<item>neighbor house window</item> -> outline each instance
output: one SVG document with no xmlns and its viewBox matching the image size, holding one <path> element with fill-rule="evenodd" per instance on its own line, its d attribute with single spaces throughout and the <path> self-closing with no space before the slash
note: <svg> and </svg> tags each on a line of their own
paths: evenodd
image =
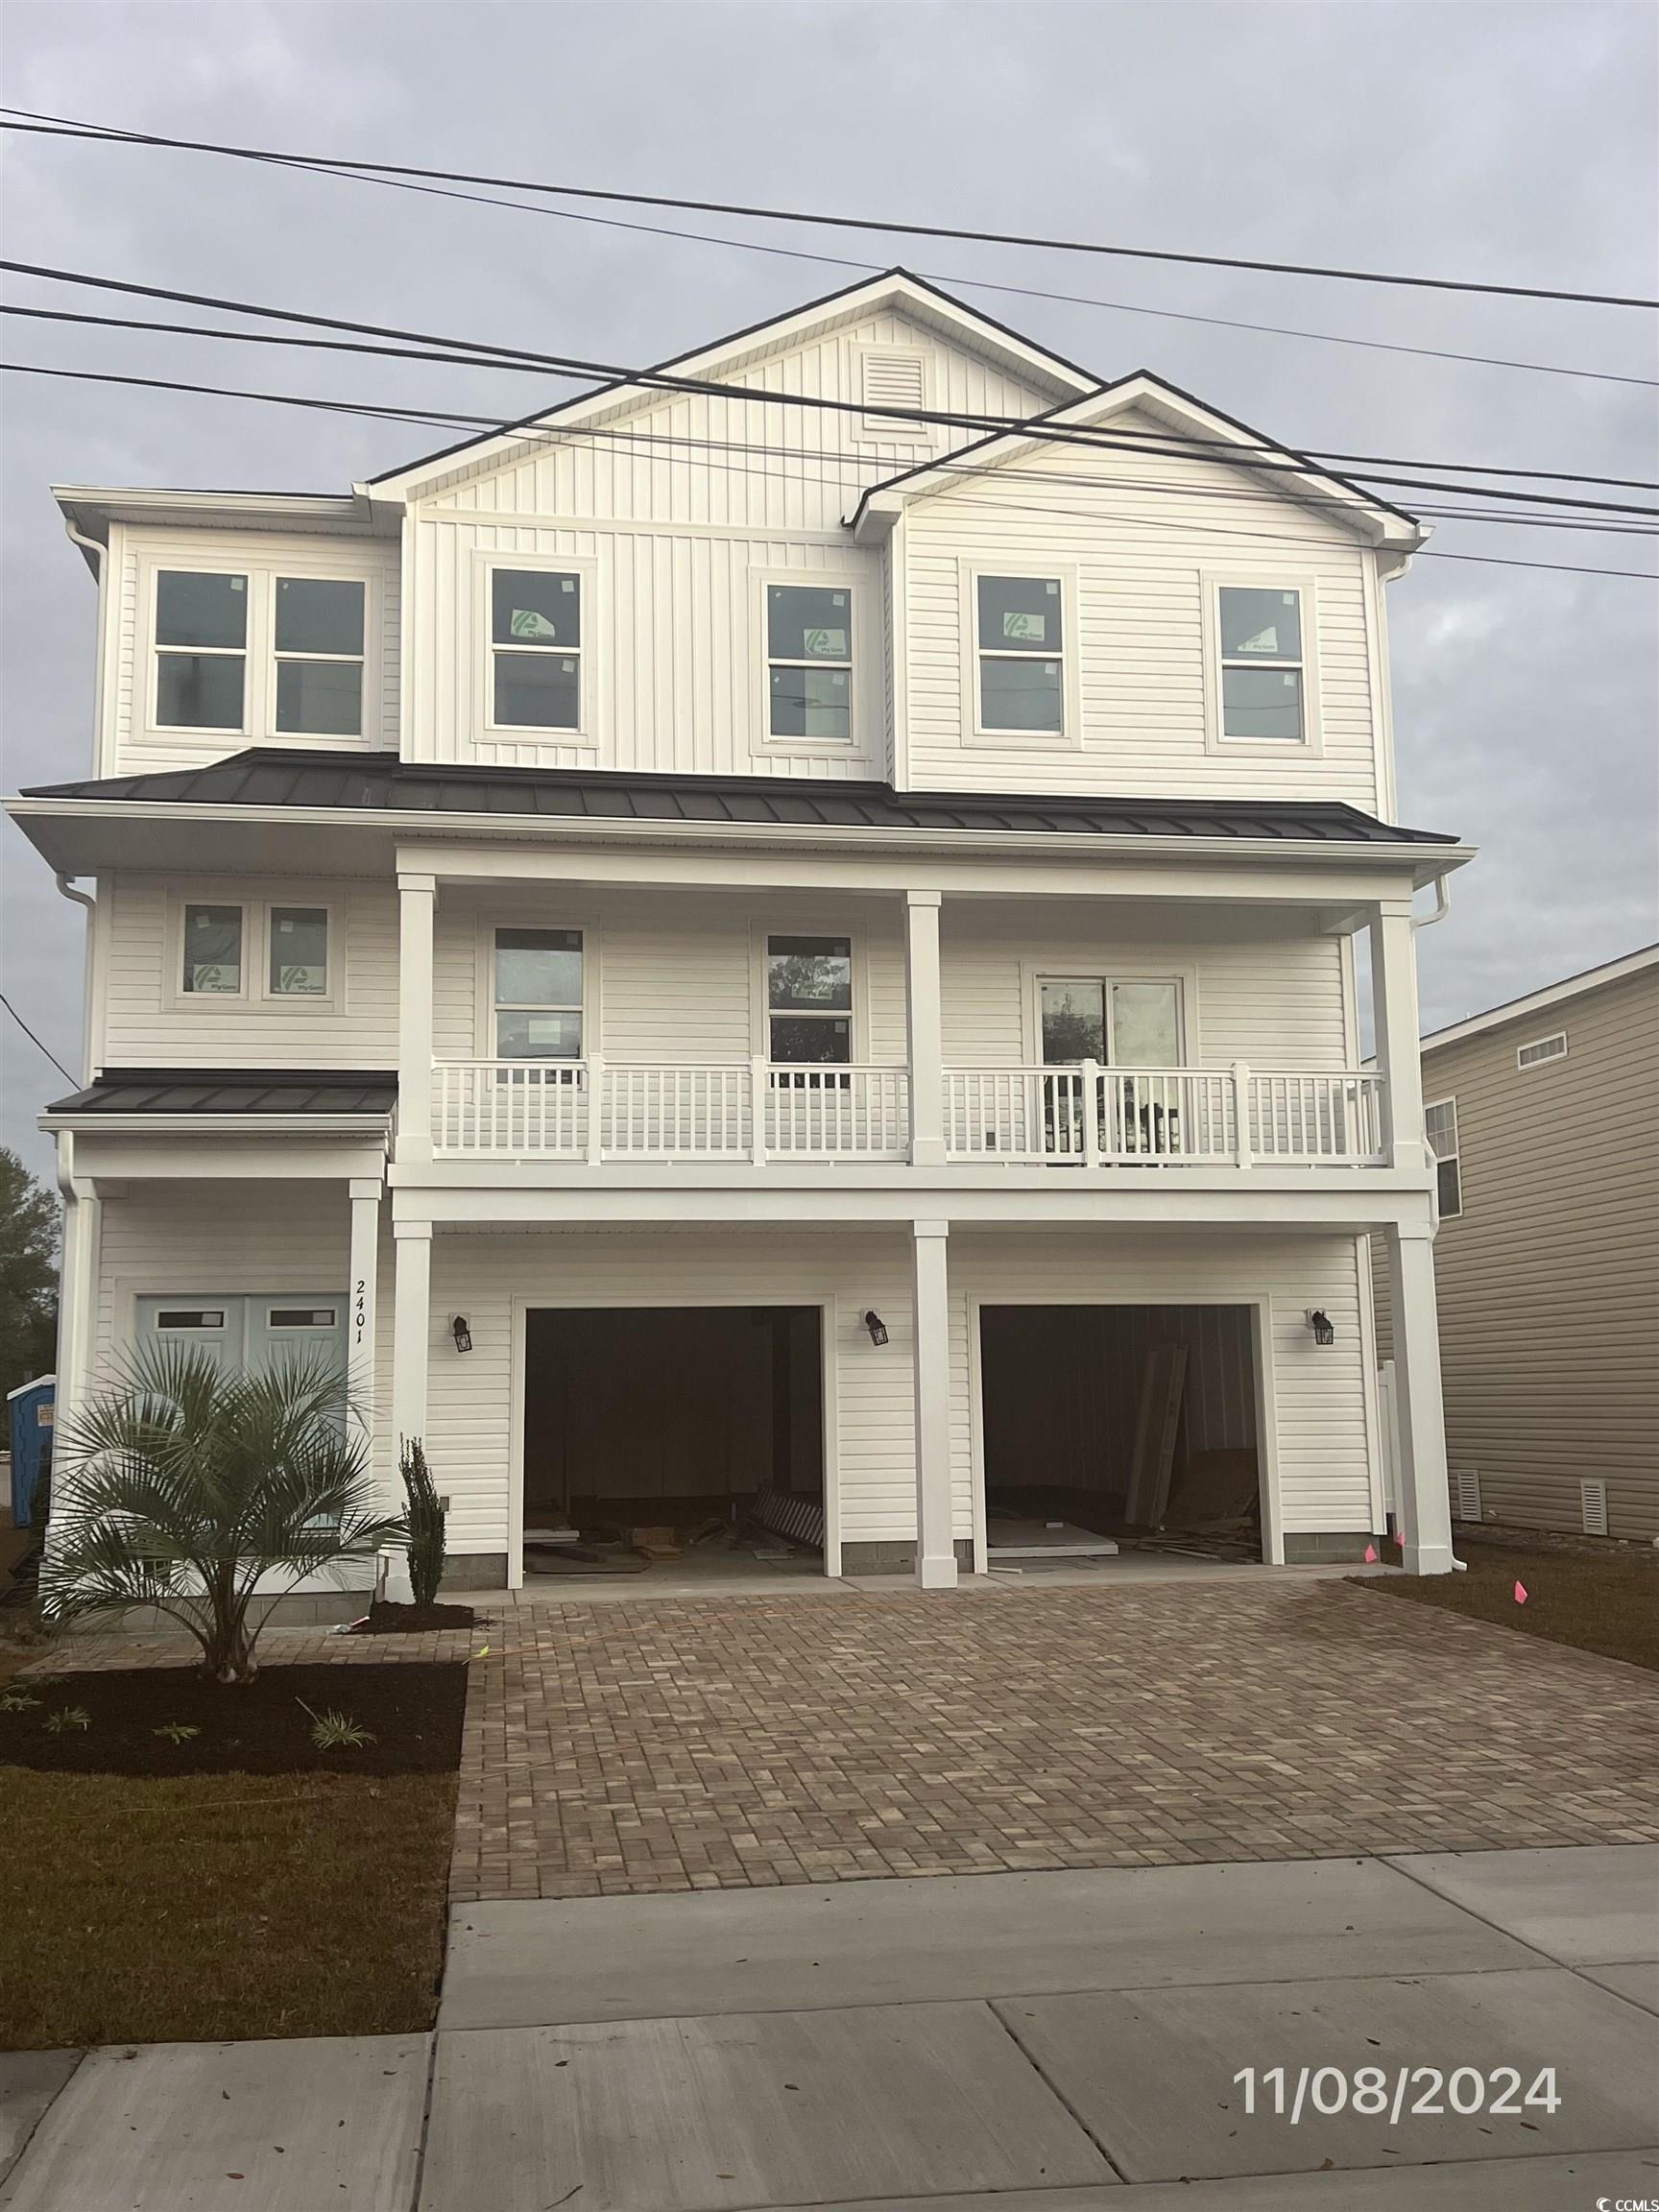
<svg viewBox="0 0 1659 2212">
<path fill-rule="evenodd" d="M 578 1061 L 583 1051 L 583 936 L 579 930 L 499 927 L 494 936 L 494 1003 L 495 1057 L 508 1060 Z"/>
<path fill-rule="evenodd" d="M 566 571 L 496 569 L 491 574 L 492 722 L 497 726 L 575 731 L 581 728 L 581 576 Z"/>
<path fill-rule="evenodd" d="M 1300 743 L 1306 736 L 1301 590 L 1218 586 L 1221 733 L 1224 738 L 1252 741 Z"/>
<path fill-rule="evenodd" d="M 1173 982 L 1143 982 L 1071 977 L 1042 979 L 1039 986 L 1043 1062 L 1049 1066 L 1071 1066 L 1088 1060 L 1134 1070 L 1170 1070 L 1181 1063 L 1179 987 Z"/>
<path fill-rule="evenodd" d="M 212 729 L 239 733 L 244 727 L 248 622 L 248 576 L 158 569 L 155 578 L 156 722 L 158 728 Z"/>
<path fill-rule="evenodd" d="M 362 731 L 366 589 L 362 581 L 279 577 L 276 580 L 275 642 L 276 674 L 276 729 L 284 733 L 358 736 Z"/>
<path fill-rule="evenodd" d="M 181 989 L 191 995 L 240 995 L 243 989 L 243 945 L 245 926 L 244 910 L 238 905 L 186 904 L 183 913 L 183 941 Z"/>
<path fill-rule="evenodd" d="M 851 738 L 853 665 L 852 597 L 848 589 L 795 586 L 766 587 L 768 733 L 773 738 L 849 742 Z"/>
<path fill-rule="evenodd" d="M 268 990 L 273 997 L 326 995 L 328 914 L 325 908 L 273 906 L 269 914 L 269 954 Z"/>
<path fill-rule="evenodd" d="M 1063 594 L 1060 580 L 1019 576 L 979 575 L 974 584 L 979 729 L 986 732 L 1062 733 L 1065 728 Z"/>
<path fill-rule="evenodd" d="M 854 1056 L 851 941 L 843 938 L 774 936 L 767 941 L 767 998 L 770 1058 L 775 1065 L 850 1064 Z"/>
<path fill-rule="evenodd" d="M 1441 1219 L 1455 1218 L 1461 1214 L 1460 1165 L 1456 1104 L 1454 1098 L 1425 1105 L 1425 1126 L 1430 1148 L 1436 1163 L 1438 1205 Z"/>
</svg>

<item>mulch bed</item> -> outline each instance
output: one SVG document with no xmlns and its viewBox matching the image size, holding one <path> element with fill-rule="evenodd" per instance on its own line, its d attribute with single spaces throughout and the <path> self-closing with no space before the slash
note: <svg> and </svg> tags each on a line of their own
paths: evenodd
<svg viewBox="0 0 1659 2212">
<path fill-rule="evenodd" d="M 427 1606 L 374 1599 L 363 1623 L 353 1625 L 352 1634 L 374 1634 L 431 1631 L 436 1629 L 469 1628 L 476 1624 L 476 1615 L 470 1606 L 451 1603 L 435 1603 Z"/>
<path fill-rule="evenodd" d="M 7 1691 L 40 1700 L 20 1711 L 0 1711 L 0 1765 L 50 1771 L 169 1777 L 216 1773 L 395 1775 L 449 1773 L 458 1767 L 466 1693 L 466 1667 L 457 1663 L 399 1662 L 383 1666 L 269 1666 L 249 1684 L 228 1687 L 207 1680 L 194 1668 L 139 1669 L 13 1679 Z M 358 1746 L 321 1749 L 312 1742 L 313 1715 L 343 1713 L 369 1732 L 372 1740 Z M 52 1714 L 66 1711 L 86 1714 L 87 1725 L 47 1726 Z M 178 1742 L 158 1730 L 175 1723 L 200 1731 Z"/>
<path fill-rule="evenodd" d="M 1470 1537 L 1459 1527 L 1455 1545 L 1467 1563 L 1466 1572 L 1432 1577 L 1357 1577 L 1358 1586 L 1373 1594 L 1444 1609 L 1652 1670 L 1659 1670 L 1659 1553 L 1646 1547 L 1520 1541 L 1505 1543 Z M 1527 1593 L 1524 1602 L 1515 1597 L 1517 1583 Z"/>
</svg>

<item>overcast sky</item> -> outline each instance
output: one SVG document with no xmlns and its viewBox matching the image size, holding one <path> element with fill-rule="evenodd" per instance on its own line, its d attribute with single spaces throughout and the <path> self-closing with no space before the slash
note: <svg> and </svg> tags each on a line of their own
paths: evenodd
<svg viewBox="0 0 1659 2212">
<path fill-rule="evenodd" d="M 1588 291 L 1652 294 L 1659 270 L 1658 12 L 1647 5 L 12 5 L 0 9 L 0 83 L 9 105 L 171 133 L 683 195 Z M 1426 1027 L 1484 1007 L 1659 937 L 1659 626 L 1648 584 L 1426 558 L 1390 595 L 1402 819 L 1479 843 L 1483 857 L 1455 879 L 1453 917 L 1419 940 Z M 8 257 L 331 314 L 616 360 L 662 358 L 848 281 L 856 269 L 174 153 L 12 138 L 2 236 Z M 881 265 L 900 257 L 1105 377 L 1143 365 L 1292 445 L 1657 479 L 1651 389 L 1393 354 L 1130 312 L 1153 307 L 1652 378 L 1659 373 L 1651 315 L 928 242 L 639 211 L 637 219 Z M 6 789 L 88 773 L 94 587 L 48 495 L 49 482 L 336 490 L 445 441 L 397 426 L 248 404 L 8 376 L 0 381 L 0 658 Z M 7 358 L 508 415 L 574 388 L 525 376 L 11 323 Z M 10 825 L 0 834 L 5 992 L 60 1059 L 78 1070 L 82 919 Z M 1435 549 L 1626 569 L 1652 565 L 1636 539 L 1442 521 Z M 4 1140 L 50 1170 L 33 1117 L 63 1082 L 3 1016 Z M 12 301 L 120 310 L 119 304 L 12 277 Z M 965 279 L 1090 295 L 1086 306 L 970 289 Z"/>
</svg>

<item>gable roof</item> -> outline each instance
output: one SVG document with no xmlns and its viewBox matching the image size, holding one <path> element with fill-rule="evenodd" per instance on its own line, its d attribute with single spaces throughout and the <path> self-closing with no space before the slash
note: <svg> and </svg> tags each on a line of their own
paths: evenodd
<svg viewBox="0 0 1659 2212">
<path fill-rule="evenodd" d="M 642 376 L 716 381 L 732 377 L 757 362 L 890 307 L 953 342 L 970 347 L 1062 402 L 1101 389 L 1101 378 L 898 266 L 649 367 Z M 618 377 L 554 406 L 534 411 L 500 430 L 470 437 L 368 480 L 359 491 L 376 500 L 403 500 L 424 490 L 430 480 L 511 452 L 524 431 L 548 427 L 573 429 L 596 417 L 651 397 L 672 397 L 674 388 Z"/>
<path fill-rule="evenodd" d="M 1139 369 L 1078 398 L 1063 401 L 1032 421 L 1048 428 L 1096 428 L 1133 408 L 1161 418 L 1192 445 L 1213 448 L 1213 452 L 1174 454 L 1176 461 L 1205 458 L 1258 471 L 1280 497 L 1316 499 L 1324 512 L 1334 502 L 1366 538 L 1405 553 L 1415 549 L 1431 534 L 1413 516 L 1288 446 L 1285 446 L 1148 371 Z M 992 434 L 957 449 L 907 468 L 865 490 L 852 518 L 853 535 L 864 542 L 883 536 L 911 500 L 951 489 L 961 481 L 961 464 L 972 457 L 979 469 L 1001 468 L 1053 444 L 1021 430 Z"/>
<path fill-rule="evenodd" d="M 1659 942 L 1569 977 L 1424 1036 L 1420 1042 L 1423 1052 L 1443 1047 L 1517 1021 L 1531 1018 L 1629 976 L 1659 967 Z"/>
</svg>

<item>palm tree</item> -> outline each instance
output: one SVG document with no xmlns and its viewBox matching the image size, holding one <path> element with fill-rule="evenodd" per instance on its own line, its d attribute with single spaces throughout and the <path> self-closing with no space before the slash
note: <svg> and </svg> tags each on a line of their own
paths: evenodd
<svg viewBox="0 0 1659 2212">
<path fill-rule="evenodd" d="M 276 1600 L 303 1578 L 373 1553 L 404 1534 L 403 1519 L 375 1513 L 364 1444 L 348 1433 L 345 1382 L 326 1360 L 296 1360 L 264 1374 L 227 1374 L 200 1351 L 154 1344 L 132 1358 L 112 1387 L 91 1399 L 59 1437 L 53 1517 L 40 1587 L 43 1617 L 52 1623 L 149 1604 L 178 1619 L 199 1642 L 208 1677 L 229 1685 L 253 1679 L 255 1645 Z"/>
</svg>

